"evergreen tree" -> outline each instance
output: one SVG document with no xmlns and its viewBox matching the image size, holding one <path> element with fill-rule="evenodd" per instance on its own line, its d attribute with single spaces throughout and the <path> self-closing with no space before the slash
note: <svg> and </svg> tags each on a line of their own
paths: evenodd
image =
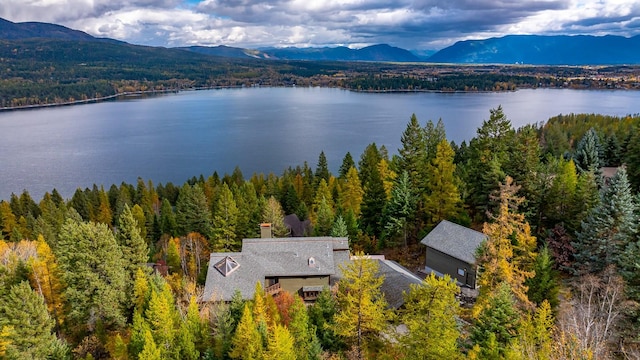
<svg viewBox="0 0 640 360">
<path fill-rule="evenodd" d="M 615 133 L 607 137 L 604 148 L 604 166 L 613 167 L 619 167 L 622 163 L 622 147 Z"/>
<path fill-rule="evenodd" d="M 333 228 L 334 220 L 334 213 L 328 202 L 324 196 L 318 206 L 317 212 L 315 216 L 315 220 L 313 232 L 314 232 L 315 236 L 326 236 L 330 235 L 331 229 Z"/>
<path fill-rule="evenodd" d="M 128 289 L 132 289 L 135 274 L 138 269 L 146 268 L 146 264 L 148 260 L 148 255 L 149 251 L 146 243 L 142 237 L 136 220 L 134 219 L 133 214 L 126 204 L 118 222 L 119 226 L 117 231 L 116 238 L 122 254 L 127 274 L 127 281 Z"/>
<path fill-rule="evenodd" d="M 574 156 L 576 167 L 581 173 L 587 172 L 591 172 L 599 176 L 601 174 L 600 169 L 602 165 L 601 156 L 601 152 L 602 152 L 599 138 L 594 129 L 590 128 L 578 143 Z"/>
<path fill-rule="evenodd" d="M 74 208 L 84 221 L 88 221 L 92 219 L 90 205 L 85 193 L 79 187 L 74 193 L 69 203 L 70 207 Z"/>
<path fill-rule="evenodd" d="M 577 233 L 576 241 L 573 245 L 576 250 L 575 256 L 577 264 L 586 272 L 599 272 L 609 265 L 613 264 L 622 265 L 619 257 L 638 230 L 637 217 L 635 211 L 637 206 L 632 196 L 625 168 L 620 168 L 612 178 L 609 186 L 603 190 L 601 197 L 601 203 L 595 207 L 581 224 L 581 230 Z"/>
<path fill-rule="evenodd" d="M 325 157 L 324 151 L 321 151 L 314 176 L 315 176 L 315 183 L 318 184 L 321 182 L 319 181 L 323 179 L 326 181 L 324 182 L 329 182 L 330 173 L 328 169 L 328 165 L 326 155 Z"/>
<path fill-rule="evenodd" d="M 391 240 L 397 236 L 401 234 L 405 247 L 407 244 L 407 237 L 408 227 L 414 215 L 416 207 L 416 197 L 411 188 L 409 175 L 405 170 L 397 179 L 393 187 L 391 200 L 385 205 L 383 213 L 383 218 L 385 222 L 385 233 Z"/>
<path fill-rule="evenodd" d="M 348 172 L 351 168 L 356 166 L 352 156 L 348 151 L 343 159 L 343 160 L 339 170 L 339 178 L 344 179 L 346 178 Z"/>
<path fill-rule="evenodd" d="M 520 321 L 514 297 L 507 283 L 501 283 L 496 287 L 495 292 L 491 294 L 487 305 L 480 313 L 471 330 L 471 342 L 480 348 L 481 358 L 494 359 L 496 354 L 501 358 L 505 358 L 505 354 L 517 335 L 517 329 Z"/>
<path fill-rule="evenodd" d="M 239 238 L 254 238 L 257 234 L 262 215 L 262 206 L 252 183 L 247 181 L 242 184 L 237 190 L 235 196 L 238 213 L 237 228 L 236 233 Z"/>
<path fill-rule="evenodd" d="M 214 248 L 223 251 L 239 250 L 241 245 L 236 234 L 236 229 L 238 221 L 239 211 L 237 207 L 232 193 L 227 184 L 222 183 L 217 203 L 214 209 L 213 216 L 213 226 L 212 241 Z"/>
<path fill-rule="evenodd" d="M 68 308 L 68 326 L 80 334 L 86 331 L 93 332 L 99 326 L 107 329 L 120 328 L 124 325 L 123 306 L 126 283 L 126 271 L 121 251 L 111 230 L 105 224 L 100 224 L 79 222 L 70 218 L 65 222 L 60 233 L 58 245 L 55 250 L 63 280 L 66 285 L 64 293 Z"/>
<path fill-rule="evenodd" d="M 330 236 L 335 237 L 349 237 L 347 225 L 341 215 L 338 215 L 335 220 L 331 229 Z"/>
<path fill-rule="evenodd" d="M 382 180 L 376 166 L 370 170 L 367 181 L 364 185 L 364 191 L 361 218 L 361 224 L 363 229 L 367 234 L 380 236 L 382 229 L 382 223 L 380 214 L 382 214 L 387 199 Z"/>
<path fill-rule="evenodd" d="M 627 146 L 626 154 L 624 158 L 627 168 L 629 181 L 635 193 L 640 192 L 640 128 L 634 127 L 630 135 L 629 142 Z"/>
<path fill-rule="evenodd" d="M 426 181 L 427 167 L 428 163 L 427 158 L 427 151 L 425 137 L 425 131 L 420 125 L 415 114 L 412 114 L 409 122 L 401 137 L 401 142 L 402 146 L 398 151 L 399 156 L 397 169 L 400 171 L 406 171 L 411 179 L 411 189 L 413 193 L 419 193 Z"/>
<path fill-rule="evenodd" d="M 441 141 L 446 140 L 446 133 L 444 123 L 440 117 L 435 125 L 432 120 L 427 121 L 424 130 L 425 135 L 426 157 L 426 161 L 429 162 L 433 160 L 436 156 L 437 146 Z"/>
<path fill-rule="evenodd" d="M 161 210 L 160 211 L 161 215 L 160 220 L 160 227 L 162 234 L 166 234 L 173 237 L 178 236 L 177 230 L 178 226 L 174 212 L 169 200 L 165 198 L 162 202 Z"/>
<path fill-rule="evenodd" d="M 357 359 L 362 359 L 369 346 L 377 340 L 380 334 L 386 327 L 386 322 L 389 317 L 386 301 L 380 290 L 384 278 L 378 275 L 378 262 L 367 258 L 360 252 L 356 258 L 341 269 L 343 276 L 338 285 L 336 296 L 336 301 L 338 305 L 338 311 L 335 316 L 335 332 L 349 341 L 357 355 Z"/>
<path fill-rule="evenodd" d="M 191 232 L 197 232 L 205 236 L 210 236 L 212 227 L 211 224 L 211 213 L 204 193 L 201 187 L 197 185 L 192 186 L 185 184 L 182 188 L 178 197 L 176 205 L 176 218 L 178 225 L 178 230 L 179 234 L 184 235 Z"/>
<path fill-rule="evenodd" d="M 7 359 L 45 359 L 54 354 L 58 341 L 53 333 L 54 321 L 49 314 L 43 298 L 34 292 L 26 281 L 10 287 L 5 295 L 0 296 L 0 330 L 5 330 L 5 336 L 1 337 L 5 341 L 4 352 Z"/>
<path fill-rule="evenodd" d="M 335 332 L 335 315 L 337 311 L 337 304 L 329 288 L 325 287 L 316 300 L 315 304 L 309 307 L 309 319 L 316 331 L 316 335 L 320 342 L 323 349 L 334 352 L 342 348 L 343 344 Z"/>
<path fill-rule="evenodd" d="M 456 320 L 460 310 L 459 302 L 456 297 L 460 290 L 447 274 L 444 278 L 437 278 L 433 273 L 424 280 L 422 285 L 411 285 L 409 293 L 405 293 L 405 307 L 402 315 L 402 321 L 407 327 L 408 332 L 400 338 L 400 343 L 407 359 L 459 359 L 460 355 L 457 342 L 460 335 Z"/>
<path fill-rule="evenodd" d="M 542 305 L 542 303 L 546 301 L 553 310 L 559 305 L 559 281 L 558 276 L 554 268 L 553 260 L 549 250 L 546 246 L 541 249 L 536 258 L 533 270 L 536 275 L 525 282 L 528 287 L 527 297 L 538 306 Z"/>
</svg>

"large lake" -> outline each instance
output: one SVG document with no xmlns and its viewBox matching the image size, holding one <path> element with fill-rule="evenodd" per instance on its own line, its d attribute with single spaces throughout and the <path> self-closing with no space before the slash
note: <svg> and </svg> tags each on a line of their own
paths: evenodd
<svg viewBox="0 0 640 360">
<path fill-rule="evenodd" d="M 449 139 L 459 143 L 475 136 L 476 129 L 489 117 L 489 109 L 501 105 L 514 126 L 542 122 L 555 115 L 573 113 L 599 113 L 618 116 L 640 113 L 640 92 L 618 91 L 532 90 L 495 93 L 359 93 L 327 88 L 248 88 L 184 92 L 147 98 L 134 98 L 102 103 L 0 113 L 0 199 L 8 199 L 12 192 L 17 194 L 27 189 L 37 202 L 45 192 L 56 188 L 64 197 L 70 197 L 76 189 L 104 183 L 105 188 L 123 181 L 134 183 L 138 177 L 159 182 L 181 184 L 192 176 L 230 173 L 238 165 L 246 177 L 256 172 L 281 174 L 286 167 L 300 165 L 306 160 L 314 170 L 320 151 L 324 150 L 331 170 L 336 171 L 347 151 L 357 160 L 368 143 L 375 142 L 395 153 L 400 144 L 400 136 L 413 112 L 423 124 L 429 119 L 444 121 Z"/>
</svg>

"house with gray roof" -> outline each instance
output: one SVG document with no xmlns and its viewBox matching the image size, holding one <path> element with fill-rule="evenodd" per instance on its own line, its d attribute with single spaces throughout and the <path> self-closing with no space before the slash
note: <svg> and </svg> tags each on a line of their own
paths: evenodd
<svg viewBox="0 0 640 360">
<path fill-rule="evenodd" d="M 284 290 L 302 296 L 305 301 L 313 301 L 324 286 L 331 286 L 340 279 L 340 265 L 350 260 L 348 238 L 319 237 L 271 238 L 243 239 L 242 252 L 230 253 L 211 253 L 205 286 L 204 301 L 230 301 L 237 288 L 245 299 L 253 298 L 256 282 L 261 281 L 266 292 L 272 295 Z"/>
<path fill-rule="evenodd" d="M 421 244 L 426 245 L 426 255 L 425 272 L 432 273 L 441 276 L 448 274 L 460 284 L 465 285 L 471 288 L 476 288 L 476 281 L 477 269 L 475 258 L 476 251 L 487 238 L 485 234 L 463 226 L 444 220 L 443 220 L 428 234 L 421 240 Z"/>
<path fill-rule="evenodd" d="M 274 295 L 284 291 L 300 295 L 305 302 L 313 302 L 324 288 L 335 285 L 342 277 L 341 267 L 345 267 L 350 260 L 348 237 L 297 237 L 271 238 L 267 228 L 263 234 L 264 238 L 243 240 L 241 252 L 229 253 L 211 253 L 203 297 L 204 301 L 230 301 L 237 289 L 244 299 L 253 299 L 257 281 L 261 282 L 267 294 Z M 381 288 L 390 307 L 397 308 L 403 305 L 403 292 L 410 290 L 410 284 L 421 284 L 423 280 L 400 265 L 381 256 L 367 256 L 379 262 L 379 274 L 385 278 Z"/>
</svg>

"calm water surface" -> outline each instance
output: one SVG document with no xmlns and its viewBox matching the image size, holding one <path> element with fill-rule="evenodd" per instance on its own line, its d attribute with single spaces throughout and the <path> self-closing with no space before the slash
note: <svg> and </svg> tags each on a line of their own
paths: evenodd
<svg viewBox="0 0 640 360">
<path fill-rule="evenodd" d="M 132 99 L 94 104 L 0 113 L 0 199 L 7 199 L 12 192 L 17 194 L 26 188 L 37 202 L 45 192 L 57 188 L 63 196 L 70 197 L 77 187 L 90 187 L 93 183 L 109 186 L 123 181 L 134 183 L 138 177 L 159 182 L 181 184 L 192 176 L 230 173 L 238 165 L 246 177 L 255 172 L 280 174 L 286 167 L 300 165 L 306 160 L 314 170 L 320 151 L 325 150 L 331 171 L 336 171 L 348 150 L 357 160 L 368 143 L 375 142 L 395 153 L 400 144 L 400 136 L 413 112 L 423 124 L 429 119 L 444 121 L 449 139 L 459 143 L 475 136 L 476 129 L 489 117 L 489 109 L 501 105 L 514 127 L 541 122 L 561 113 L 599 113 L 618 116 L 640 113 L 640 92 L 616 91 L 528 90 L 504 93 L 461 93 L 455 94 L 421 93 L 373 94 L 323 88 L 251 88 L 186 92 L 143 99 Z"/>
</svg>

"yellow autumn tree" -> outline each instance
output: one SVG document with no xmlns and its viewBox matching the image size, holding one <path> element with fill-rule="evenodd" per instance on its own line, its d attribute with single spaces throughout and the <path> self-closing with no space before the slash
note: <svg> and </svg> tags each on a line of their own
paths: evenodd
<svg viewBox="0 0 640 360">
<path fill-rule="evenodd" d="M 56 322 L 57 327 L 63 323 L 64 305 L 62 292 L 64 287 L 61 281 L 61 275 L 56 262 L 55 256 L 49 246 L 45 241 L 43 236 L 39 235 L 37 240 L 34 244 L 36 249 L 36 256 L 31 256 L 27 262 L 31 270 L 29 277 L 30 282 L 33 288 L 43 297 L 48 310 Z"/>
<path fill-rule="evenodd" d="M 526 280 L 534 276 L 533 266 L 536 256 L 535 250 L 536 244 L 536 238 L 532 236 L 530 226 L 525 220 L 524 215 L 518 212 L 518 206 L 523 202 L 524 198 L 516 196 L 519 186 L 515 185 L 512 178 L 507 175 L 504 184 L 500 184 L 498 195 L 493 197 L 497 202 L 497 213 L 491 216 L 494 222 L 484 224 L 483 231 L 488 238 L 479 251 L 477 262 L 480 268 L 480 275 L 478 281 L 480 288 L 480 295 L 476 304 L 474 314 L 479 314 L 489 298 L 489 293 L 495 289 L 502 283 L 508 283 L 520 307 L 529 308 L 533 307 L 527 296 L 528 287 L 524 284 Z"/>
</svg>

